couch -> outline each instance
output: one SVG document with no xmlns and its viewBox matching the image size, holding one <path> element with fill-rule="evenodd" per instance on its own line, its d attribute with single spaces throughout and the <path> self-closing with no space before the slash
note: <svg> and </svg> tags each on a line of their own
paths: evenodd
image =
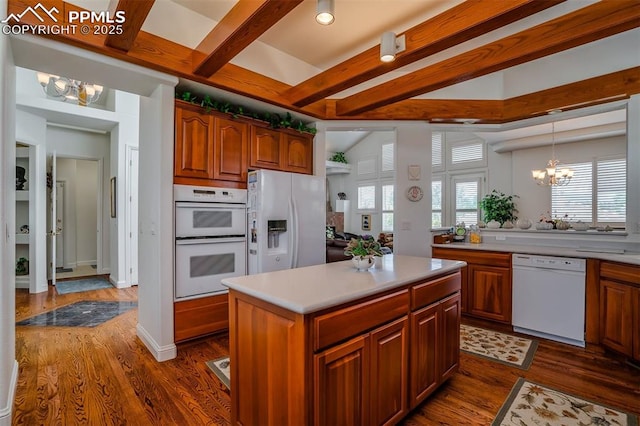
<svg viewBox="0 0 640 426">
<path fill-rule="evenodd" d="M 351 259 L 351 256 L 344 254 L 344 251 L 350 241 L 342 239 L 326 239 L 326 263 L 341 261 Z"/>
</svg>

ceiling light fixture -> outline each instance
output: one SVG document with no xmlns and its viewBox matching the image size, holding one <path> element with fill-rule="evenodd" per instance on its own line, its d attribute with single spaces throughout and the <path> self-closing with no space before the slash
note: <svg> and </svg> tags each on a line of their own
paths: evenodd
<svg viewBox="0 0 640 426">
<path fill-rule="evenodd" d="M 554 122 L 552 122 L 552 154 L 551 158 L 548 162 L 546 168 L 542 170 L 537 169 L 532 171 L 532 177 L 538 185 L 545 186 L 565 186 L 570 182 L 574 174 L 573 170 L 569 168 L 562 168 L 558 167 L 560 163 L 555 157 L 555 151 Z"/>
<path fill-rule="evenodd" d="M 406 47 L 405 42 L 405 36 L 404 34 L 398 37 L 397 38 L 395 32 L 384 32 L 381 38 L 380 49 L 380 60 L 383 62 L 390 62 L 394 61 L 397 53 L 404 51 Z"/>
<path fill-rule="evenodd" d="M 329 25 L 333 23 L 335 19 L 334 12 L 334 0 L 317 0 L 317 9 L 316 20 L 319 24 L 324 25 Z"/>
<path fill-rule="evenodd" d="M 103 86 L 88 83 L 78 80 L 71 79 L 41 72 L 37 72 L 37 78 L 47 96 L 58 98 L 62 98 L 63 101 L 77 101 L 78 105 L 85 106 L 97 101 L 103 90 Z"/>
</svg>

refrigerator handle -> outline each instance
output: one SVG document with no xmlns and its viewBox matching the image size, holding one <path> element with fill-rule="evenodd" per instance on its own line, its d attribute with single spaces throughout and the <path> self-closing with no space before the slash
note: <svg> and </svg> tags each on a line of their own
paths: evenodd
<svg viewBox="0 0 640 426">
<path fill-rule="evenodd" d="M 296 268 L 298 265 L 298 248 L 299 242 L 298 215 L 297 207 L 295 202 L 293 198 L 290 198 L 289 202 L 290 210 L 290 216 L 292 221 L 291 232 L 291 263 L 290 268 Z"/>
</svg>

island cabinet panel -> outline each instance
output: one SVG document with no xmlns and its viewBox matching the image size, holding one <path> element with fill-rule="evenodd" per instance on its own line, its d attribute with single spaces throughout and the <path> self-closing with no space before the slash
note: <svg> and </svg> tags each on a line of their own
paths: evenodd
<svg viewBox="0 0 640 426">
<path fill-rule="evenodd" d="M 282 170 L 285 159 L 285 151 L 284 142 L 281 137 L 281 133 L 275 130 L 256 126 L 251 126 L 250 148 L 249 167 L 255 169 L 265 169 Z"/>
<path fill-rule="evenodd" d="M 347 342 L 324 351 L 315 356 L 315 406 L 314 425 L 364 425 L 369 424 L 368 410 L 369 392 L 370 387 L 369 382 L 369 336 L 360 336 Z"/>
<path fill-rule="evenodd" d="M 228 295 L 226 294 L 212 296 L 176 302 L 174 304 L 174 338 L 176 343 L 218 332 L 227 330 L 229 325 Z"/>
<path fill-rule="evenodd" d="M 600 265 L 600 292 L 599 296 L 600 330 L 600 341 L 602 345 L 639 362 L 640 359 L 640 267 L 601 260 Z"/>
<path fill-rule="evenodd" d="M 410 404 L 409 409 L 413 409 L 423 401 L 445 381 L 459 369 L 459 335 L 460 313 L 460 294 L 457 290 L 454 294 L 443 300 L 411 313 L 410 395 Z"/>
<path fill-rule="evenodd" d="M 445 247 L 433 247 L 432 252 L 433 257 L 436 258 L 465 261 L 468 265 L 461 269 L 462 278 L 461 287 L 461 312 L 467 315 L 497 322 L 510 324 L 512 308 L 511 254 L 507 253 L 477 250 L 460 249 Z"/>
<path fill-rule="evenodd" d="M 174 176 L 178 178 L 193 179 L 214 179 L 213 161 L 214 157 L 214 121 L 212 116 L 193 108 L 176 106 L 175 111 L 175 161 Z M 194 184 L 198 184 L 196 180 Z"/>
<path fill-rule="evenodd" d="M 294 134 L 290 133 L 281 133 L 284 141 L 285 162 L 283 165 L 285 171 L 307 174 L 313 174 L 313 136 L 309 134 L 299 133 Z"/>
<path fill-rule="evenodd" d="M 232 414 L 232 423 L 246 426 L 257 425 L 290 426 L 310 424 L 311 412 L 309 407 L 312 380 L 307 362 L 302 354 L 307 353 L 304 319 L 299 315 L 250 297 L 236 298 L 231 290 L 229 303 L 230 315 L 230 347 L 231 367 L 230 374 Z"/>
<path fill-rule="evenodd" d="M 214 168 L 214 179 L 225 181 L 239 182 L 246 185 L 248 162 L 248 135 L 249 127 L 247 123 L 225 118 L 215 117 L 215 145 Z"/>
</svg>

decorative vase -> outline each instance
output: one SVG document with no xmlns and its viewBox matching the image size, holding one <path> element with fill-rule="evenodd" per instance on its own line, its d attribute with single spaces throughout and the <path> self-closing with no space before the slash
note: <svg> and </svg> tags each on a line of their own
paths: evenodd
<svg viewBox="0 0 640 426">
<path fill-rule="evenodd" d="M 548 222 L 537 222 L 535 226 L 537 230 L 549 230 L 553 229 L 553 224 Z"/>
<path fill-rule="evenodd" d="M 355 268 L 359 271 L 364 271 L 368 269 L 373 266 L 375 262 L 374 261 L 373 256 L 368 255 L 370 256 L 353 256 L 352 258 L 352 262 Z"/>
<path fill-rule="evenodd" d="M 579 221 L 573 223 L 572 226 L 574 230 L 579 231 L 587 231 L 589 228 L 589 224 L 586 223 L 579 220 Z"/>
<path fill-rule="evenodd" d="M 526 218 L 519 218 L 516 223 L 517 227 L 524 230 L 525 229 L 529 229 L 532 225 L 532 223 L 530 219 Z"/>
<path fill-rule="evenodd" d="M 508 220 L 502 224 L 502 228 L 507 229 L 512 229 L 514 226 L 512 222 Z"/>
<path fill-rule="evenodd" d="M 499 222 L 495 220 L 492 220 L 487 223 L 486 222 L 486 227 L 490 229 L 496 229 L 500 228 L 500 224 Z"/>
<path fill-rule="evenodd" d="M 556 229 L 561 230 L 568 230 L 570 226 L 569 222 L 563 221 L 564 220 L 560 220 L 556 222 Z"/>
</svg>

